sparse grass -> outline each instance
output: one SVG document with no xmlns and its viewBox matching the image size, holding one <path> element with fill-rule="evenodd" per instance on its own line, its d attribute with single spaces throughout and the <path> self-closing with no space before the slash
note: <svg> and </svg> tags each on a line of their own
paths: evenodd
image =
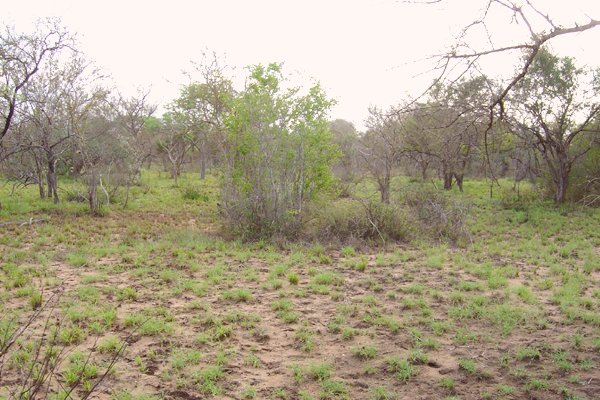
<svg viewBox="0 0 600 400">
<path fill-rule="evenodd" d="M 133 186 L 130 208 L 122 211 L 116 203 L 103 218 L 86 215 L 80 203 L 46 204 L 27 188 L 16 191 L 13 199 L 0 184 L 1 221 L 39 214 L 51 216 L 45 224 L 7 228 L 0 237 L 0 349 L 35 311 L 45 316 L 52 306 L 58 316 L 48 322 L 47 337 L 56 334 L 55 346 L 66 348 L 58 377 L 65 389 L 82 378 L 88 388 L 103 372 L 110 358 L 129 346 L 105 382 L 119 389 L 110 395 L 114 400 L 138 400 L 189 395 L 199 398 L 342 399 L 400 399 L 426 387 L 426 397 L 504 399 L 527 397 L 585 398 L 581 389 L 596 370 L 600 350 L 598 269 L 598 211 L 576 207 L 561 209 L 542 202 L 523 209 L 504 208 L 496 199 L 488 199 L 488 186 L 481 182 L 465 182 L 465 193 L 442 193 L 472 203 L 468 223 L 473 242 L 463 247 L 441 241 L 387 242 L 385 247 L 356 241 L 320 245 L 293 243 L 245 243 L 218 238 L 218 181 L 211 176 L 204 183 L 185 173 L 179 187 L 157 172 L 143 172 L 140 186 Z M 3 382 L 17 382 L 31 366 L 45 323 L 38 320 L 32 334 L 14 342 L 3 371 Z M 403 178 L 394 180 L 392 201 L 423 183 Z M 429 368 L 440 370 L 447 365 L 459 365 L 459 370 L 433 378 Z M 149 379 L 162 388 L 138 392 L 135 384 Z M 184 196 L 184 187 L 206 195 L 208 200 Z M 271 375 L 277 387 L 265 389 L 264 375 Z M 80 354 L 93 350 L 87 367 Z M 57 301 L 46 304 L 54 293 L 63 293 Z M 47 398 L 61 398 L 59 386 Z M 367 195 L 374 187 L 357 185 Z M 11 397 L 0 386 L 0 397 Z"/>
</svg>

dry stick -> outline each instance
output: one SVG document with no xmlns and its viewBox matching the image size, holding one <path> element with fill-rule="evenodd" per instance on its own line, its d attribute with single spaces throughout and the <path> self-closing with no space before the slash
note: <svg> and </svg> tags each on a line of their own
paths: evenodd
<svg viewBox="0 0 600 400">
<path fill-rule="evenodd" d="M 358 199 L 362 206 L 364 207 L 367 214 L 367 218 L 368 220 L 375 229 L 377 232 L 383 243 L 385 249 L 386 243 L 386 242 L 381 232 L 377 226 L 372 220 L 371 217 L 371 213 L 369 209 L 365 203 L 364 205 L 363 199 Z"/>
<path fill-rule="evenodd" d="M 126 337 L 118 351 L 114 355 L 104 373 L 95 383 L 91 388 L 87 394 L 81 399 L 83 400 L 88 399 L 95 389 L 105 378 L 111 370 L 125 350 L 128 344 L 128 340 L 133 336 L 133 334 L 149 321 L 152 317 L 148 317 L 145 321 L 143 321 L 140 325 L 130 332 L 130 334 Z"/>
<path fill-rule="evenodd" d="M 50 302 L 55 297 L 57 293 L 53 293 L 53 294 L 46 302 L 43 306 L 42 306 L 29 318 L 27 322 L 21 329 L 17 330 L 10 335 L 7 342 L 4 345 L 2 349 L 0 349 L 0 359 L 6 355 L 9 349 L 15 342 L 28 328 Z M 0 365 L 0 376 L 1 372 L 2 365 Z"/>
<path fill-rule="evenodd" d="M 51 316 L 52 311 L 50 311 L 50 316 L 46 319 L 46 323 L 44 324 L 44 328 L 42 332 L 42 338 L 39 343 L 37 347 L 35 356 L 30 366 L 29 371 L 23 382 L 24 384 L 30 381 L 31 375 L 32 377 L 37 362 L 39 358 L 42 347 L 43 341 L 44 336 L 48 328 L 49 323 L 48 323 Z M 26 390 L 20 392 L 24 393 L 29 393 L 36 385 L 37 379 L 35 379 Z M 40 371 L 44 371 L 44 367 L 46 363 L 47 353 L 44 359 L 44 363 Z"/>
<path fill-rule="evenodd" d="M 33 217 L 26 221 L 11 221 L 0 223 L 0 227 L 8 226 L 13 225 L 23 226 L 27 225 L 31 225 L 35 223 L 43 223 L 47 221 L 47 220 L 42 218 L 38 219 L 33 219 Z"/>
<path fill-rule="evenodd" d="M 0 362 L 6 355 L 11 346 L 15 343 L 18 338 L 22 336 L 29 327 L 53 299 L 57 293 L 54 293 L 46 302 L 44 305 L 39 308 L 37 312 L 30 317 L 27 322 L 20 330 L 13 332 L 6 343 L 3 349 L 0 350 Z M 33 373 L 35 362 L 31 366 L 29 372 L 22 382 L 21 390 L 19 398 L 25 393 L 29 392 L 34 386 L 34 383 L 25 390 L 23 389 Z M 48 322 L 57 303 L 54 302 L 44 328 L 44 332 L 46 331 Z M 41 348 L 41 342 L 36 351 L 35 361 L 38 359 Z M 0 378 L 2 375 L 2 370 L 5 363 L 0 363 Z M 17 389 L 10 394 L 16 398 L 14 394 Z"/>
</svg>

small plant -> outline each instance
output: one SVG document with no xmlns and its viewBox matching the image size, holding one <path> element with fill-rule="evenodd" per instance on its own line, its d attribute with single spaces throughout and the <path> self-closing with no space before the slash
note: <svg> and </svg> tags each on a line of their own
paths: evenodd
<svg viewBox="0 0 600 400">
<path fill-rule="evenodd" d="M 120 301 L 135 301 L 137 298 L 137 292 L 135 288 L 133 287 L 128 287 L 118 290 L 117 295 L 117 299 Z"/>
<path fill-rule="evenodd" d="M 244 399 L 252 399 L 256 397 L 257 392 L 255 388 L 251 386 L 246 386 L 241 392 L 241 397 Z"/>
<path fill-rule="evenodd" d="M 30 295 L 29 299 L 29 303 L 32 309 L 32 310 L 36 310 L 42 306 L 43 298 L 42 293 L 36 290 L 34 290 Z"/>
<path fill-rule="evenodd" d="M 97 350 L 101 353 L 110 353 L 115 354 L 120 352 L 124 347 L 125 343 L 120 340 L 117 336 L 112 335 L 106 337 L 98 343 Z"/>
<path fill-rule="evenodd" d="M 368 265 L 368 260 L 366 257 L 362 257 L 354 263 L 353 266 L 354 269 L 360 272 L 364 272 L 366 269 Z"/>
<path fill-rule="evenodd" d="M 295 336 L 296 340 L 300 344 L 302 351 L 309 352 L 313 350 L 315 345 L 314 338 L 314 333 L 307 329 L 303 327 L 296 330 Z"/>
<path fill-rule="evenodd" d="M 231 300 L 237 302 L 250 302 L 253 298 L 252 293 L 249 289 L 243 288 L 235 289 L 224 291 L 222 295 L 223 299 L 227 300 Z"/>
<path fill-rule="evenodd" d="M 349 258 L 347 257 L 352 257 L 356 255 L 356 252 L 354 248 L 350 246 L 347 246 L 342 248 L 341 253 L 344 257 Z"/>
<path fill-rule="evenodd" d="M 299 277 L 297 273 L 293 271 L 290 271 L 287 276 L 288 282 L 292 285 L 298 285 L 299 281 Z"/>
<path fill-rule="evenodd" d="M 540 351 L 537 349 L 529 347 L 524 347 L 526 348 L 522 348 L 517 351 L 516 357 L 519 361 L 539 359 L 541 355 Z"/>
<path fill-rule="evenodd" d="M 321 382 L 325 381 L 329 379 L 331 375 L 331 366 L 325 363 L 318 364 L 311 364 L 308 368 L 308 373 L 311 378 L 316 381 Z"/>
<path fill-rule="evenodd" d="M 283 388 L 274 388 L 271 393 L 271 396 L 274 398 L 283 400 L 287 400 L 288 397 L 287 394 L 286 390 Z"/>
<path fill-rule="evenodd" d="M 354 328 L 349 327 L 345 327 L 341 329 L 342 339 L 347 340 L 349 340 L 353 338 L 357 335 L 358 335 L 358 330 Z"/>
<path fill-rule="evenodd" d="M 410 379 L 416 372 L 412 365 L 405 359 L 394 356 L 386 359 L 387 370 L 395 375 L 397 379 L 402 381 L 406 381 Z"/>
<path fill-rule="evenodd" d="M 549 383 L 547 380 L 543 379 L 531 379 L 526 383 L 525 388 L 527 391 L 536 390 L 545 390 L 549 388 Z"/>
<path fill-rule="evenodd" d="M 476 364 L 474 360 L 466 359 L 459 359 L 458 364 L 459 368 L 469 373 L 470 374 L 475 374 L 477 369 Z"/>
<path fill-rule="evenodd" d="M 426 364 L 428 361 L 428 357 L 426 353 L 420 348 L 416 348 L 416 349 L 411 350 L 408 357 L 409 361 L 413 364 Z"/>
<path fill-rule="evenodd" d="M 364 360 L 372 359 L 376 357 L 377 355 L 377 349 L 373 346 L 360 346 L 362 347 L 357 347 L 352 350 L 355 356 Z"/>
<path fill-rule="evenodd" d="M 376 386 L 370 389 L 371 393 L 369 397 L 369 400 L 392 400 L 396 398 L 396 394 L 394 392 L 390 391 L 384 386 Z"/>
<path fill-rule="evenodd" d="M 456 385 L 455 381 L 452 378 L 444 377 L 440 379 L 439 383 L 440 387 L 444 388 L 444 389 L 452 391 L 454 390 Z"/>
<path fill-rule="evenodd" d="M 290 366 L 294 379 L 296 383 L 300 383 L 304 382 L 305 378 L 305 374 L 303 370 L 299 365 L 295 364 Z"/>
<path fill-rule="evenodd" d="M 329 399 L 335 399 L 350 400 L 349 396 L 348 391 L 344 384 L 338 381 L 328 379 L 322 382 L 321 383 L 321 390 L 319 396 L 322 400 Z"/>
</svg>

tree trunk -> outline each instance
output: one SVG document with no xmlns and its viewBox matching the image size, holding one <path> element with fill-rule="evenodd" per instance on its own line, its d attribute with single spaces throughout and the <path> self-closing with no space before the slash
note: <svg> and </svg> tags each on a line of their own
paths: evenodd
<svg viewBox="0 0 600 400">
<path fill-rule="evenodd" d="M 427 180 L 427 174 L 428 164 L 426 163 L 421 163 L 421 172 L 422 180 L 425 181 Z"/>
<path fill-rule="evenodd" d="M 175 163 L 172 164 L 171 174 L 171 178 L 174 179 L 176 186 L 178 183 L 179 169 Z"/>
<path fill-rule="evenodd" d="M 444 172 L 443 176 L 444 184 L 443 186 L 445 190 L 451 190 L 452 186 L 453 174 L 451 173 Z"/>
<path fill-rule="evenodd" d="M 200 165 L 200 179 L 204 181 L 206 174 L 206 147 L 204 143 L 202 143 L 200 147 L 200 158 L 201 156 Z"/>
<path fill-rule="evenodd" d="M 95 214 L 97 213 L 99 208 L 99 204 L 97 196 L 97 190 L 98 180 L 96 171 L 92 169 L 88 184 L 88 200 L 91 212 Z"/>
<path fill-rule="evenodd" d="M 38 186 L 40 198 L 43 199 L 45 198 L 45 188 L 43 182 L 43 180 L 38 180 Z"/>
<path fill-rule="evenodd" d="M 390 178 L 389 173 L 385 173 L 387 174 L 382 179 L 378 180 L 382 203 L 387 204 L 391 203 L 390 202 Z"/>
<path fill-rule="evenodd" d="M 53 156 L 48 161 L 47 181 L 48 189 L 47 194 L 48 198 L 53 197 L 54 199 L 54 203 L 57 204 L 59 200 L 57 189 L 57 180 L 55 168 L 56 166 L 56 161 Z"/>
<path fill-rule="evenodd" d="M 456 180 L 457 185 L 459 188 L 460 192 L 463 192 L 463 184 L 464 174 L 458 174 L 454 173 L 454 176 Z"/>
<path fill-rule="evenodd" d="M 554 200 L 556 204 L 562 204 L 566 199 L 566 195 L 568 187 L 568 181 L 570 169 L 570 165 L 564 158 L 559 155 L 558 166 L 557 164 L 556 175 L 554 178 L 555 186 L 555 195 Z"/>
</svg>

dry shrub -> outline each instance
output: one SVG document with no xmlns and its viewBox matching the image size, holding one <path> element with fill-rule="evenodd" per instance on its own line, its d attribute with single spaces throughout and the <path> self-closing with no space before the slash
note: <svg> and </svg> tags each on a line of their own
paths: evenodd
<svg viewBox="0 0 600 400">
<path fill-rule="evenodd" d="M 444 193 L 432 188 L 424 187 L 420 187 L 404 194 L 404 202 L 410 210 L 411 215 L 417 218 L 419 227 L 419 231 L 427 237 L 439 240 L 448 240 L 455 243 L 463 243 L 471 241 L 471 234 L 466 224 L 466 220 L 468 216 L 469 208 L 466 204 L 450 198 Z"/>
<path fill-rule="evenodd" d="M 310 216 L 305 225 L 304 233 L 310 240 L 348 242 L 357 241 L 386 241 L 390 240 L 401 241 L 409 239 L 412 235 L 412 224 L 405 209 L 395 205 L 389 205 L 373 200 L 363 200 L 347 198 L 342 198 L 320 206 L 316 206 L 311 209 Z"/>
</svg>

